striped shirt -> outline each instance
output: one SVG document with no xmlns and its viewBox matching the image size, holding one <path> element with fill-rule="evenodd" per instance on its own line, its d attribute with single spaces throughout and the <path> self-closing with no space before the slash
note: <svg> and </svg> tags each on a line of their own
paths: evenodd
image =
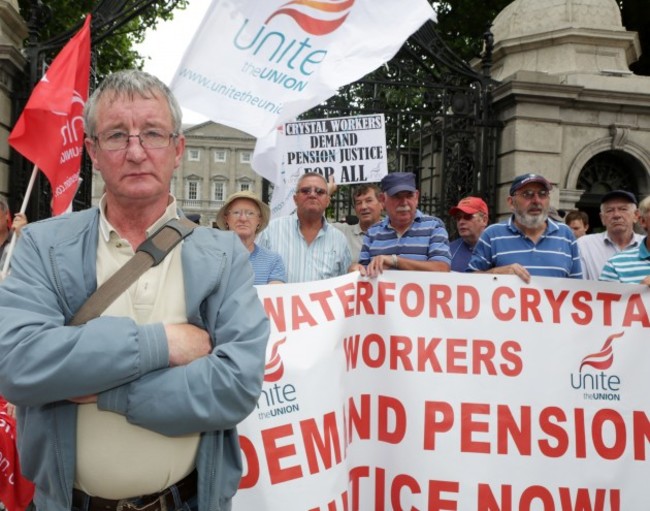
<svg viewBox="0 0 650 511">
<path fill-rule="evenodd" d="M 622 249 L 610 239 L 609 234 L 606 232 L 597 233 L 583 236 L 578 239 L 578 245 L 580 252 L 584 279 L 598 280 L 604 266 L 609 259 L 616 254 L 633 247 L 637 247 L 643 241 L 643 235 L 634 233 L 628 244 Z"/>
<path fill-rule="evenodd" d="M 359 257 L 359 264 L 368 265 L 373 257 L 380 255 L 398 255 L 405 258 L 421 261 L 439 261 L 450 265 L 451 261 L 448 238 L 448 234 L 441 220 L 435 217 L 425 215 L 417 209 L 415 218 L 409 229 L 400 236 L 391 225 L 388 216 L 368 229 Z"/>
<path fill-rule="evenodd" d="M 634 247 L 619 253 L 611 257 L 606 263 L 600 275 L 599 280 L 626 283 L 640 283 L 646 277 L 650 275 L 650 252 L 647 247 L 647 237 L 641 243 Z"/>
<path fill-rule="evenodd" d="M 257 241 L 259 245 L 280 254 L 286 266 L 287 272 L 287 282 L 292 283 L 320 280 L 342 275 L 347 272 L 351 263 L 350 251 L 344 234 L 332 226 L 323 218 L 323 225 L 316 238 L 308 245 L 300 230 L 297 214 L 293 213 L 289 216 L 274 218 L 260 234 Z"/>
<path fill-rule="evenodd" d="M 249 259 L 255 275 L 254 282 L 255 285 L 263 285 L 273 281 L 287 282 L 287 278 L 284 264 L 280 255 L 277 253 L 255 244 L 253 250 L 250 254 Z"/>
<path fill-rule="evenodd" d="M 547 219 L 547 226 L 541 238 L 535 243 L 522 232 L 515 224 L 512 217 L 506 221 L 488 226 L 481 235 L 468 265 L 468 271 L 486 271 L 492 268 L 510 265 L 517 263 L 525 267 L 531 275 L 553 277 L 582 278 L 582 270 L 579 251 L 574 234 L 569 227 L 564 224 Z"/>
</svg>

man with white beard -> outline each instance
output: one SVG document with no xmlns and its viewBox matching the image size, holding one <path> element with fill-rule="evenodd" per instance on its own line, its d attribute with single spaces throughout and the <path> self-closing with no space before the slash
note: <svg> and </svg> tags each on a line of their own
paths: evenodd
<svg viewBox="0 0 650 511">
<path fill-rule="evenodd" d="M 528 283 L 533 275 L 538 276 L 576 278 L 582 278 L 582 270 L 579 251 L 574 234 L 568 226 L 554 221 L 548 217 L 552 184 L 541 175 L 528 173 L 518 176 L 513 180 L 507 200 L 513 215 L 506 221 L 488 226 L 481 235 L 468 265 L 468 271 L 498 274 L 515 274 Z"/>
</svg>

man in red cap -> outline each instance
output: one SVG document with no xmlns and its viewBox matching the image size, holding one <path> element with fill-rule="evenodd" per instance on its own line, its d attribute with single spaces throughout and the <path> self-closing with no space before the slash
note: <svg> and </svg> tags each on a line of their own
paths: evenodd
<svg viewBox="0 0 650 511">
<path fill-rule="evenodd" d="M 474 248 L 481 234 L 488 224 L 488 209 L 487 205 L 481 198 L 470 196 L 460 200 L 458 204 L 450 209 L 449 214 L 455 219 L 459 238 L 454 241 L 450 244 L 451 262 L 451 271 L 464 272 L 466 269 Z"/>
</svg>

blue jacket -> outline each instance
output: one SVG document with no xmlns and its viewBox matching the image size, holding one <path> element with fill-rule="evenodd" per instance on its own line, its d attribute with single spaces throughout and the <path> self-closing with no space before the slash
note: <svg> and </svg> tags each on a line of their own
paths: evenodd
<svg viewBox="0 0 650 511">
<path fill-rule="evenodd" d="M 198 496 L 200 511 L 227 511 L 239 483 L 242 467 L 236 426 L 254 409 L 261 390 L 269 325 L 255 289 L 247 252 L 234 233 L 199 227 L 183 242 L 182 255 L 188 322 L 209 331 L 214 347 L 212 353 L 185 366 L 169 367 L 167 341 L 162 324 L 137 325 L 128 317 L 98 317 L 79 327 L 64 326 L 95 289 L 99 211 L 95 208 L 29 225 L 15 250 L 11 273 L 0 286 L 0 394 L 18 406 L 18 443 L 22 472 L 37 485 L 35 501 L 38 510 L 69 511 L 75 468 L 77 406 L 66 399 L 98 393 L 98 408 L 124 415 L 133 424 L 170 436 L 202 432 L 196 463 L 199 475 Z"/>
</svg>

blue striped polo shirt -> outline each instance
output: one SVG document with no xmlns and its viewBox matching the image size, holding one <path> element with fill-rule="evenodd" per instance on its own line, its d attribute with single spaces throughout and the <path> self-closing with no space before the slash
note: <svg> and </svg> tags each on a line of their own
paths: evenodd
<svg viewBox="0 0 650 511">
<path fill-rule="evenodd" d="M 609 281 L 625 283 L 640 283 L 646 277 L 650 275 L 650 252 L 646 245 L 647 238 L 643 238 L 645 239 L 635 247 L 625 250 L 611 257 L 604 266 L 599 278 L 602 281 Z"/>
<path fill-rule="evenodd" d="M 488 226 L 481 235 L 468 265 L 468 271 L 486 271 L 492 268 L 511 265 L 517 263 L 525 267 L 531 275 L 553 277 L 582 278 L 582 270 L 578 246 L 574 235 L 570 228 L 562 223 L 556 223 L 551 218 L 547 219 L 547 226 L 541 238 L 535 243 L 529 238 L 515 225 L 513 215 L 507 221 Z"/>
<path fill-rule="evenodd" d="M 359 257 L 359 264 L 368 265 L 373 257 L 380 255 L 396 255 L 418 261 L 439 261 L 450 265 L 451 261 L 448 238 L 448 234 L 441 220 L 432 216 L 425 215 L 417 209 L 414 221 L 406 232 L 399 236 L 396 230 L 390 226 L 388 217 L 370 227 L 366 233 Z"/>
</svg>

